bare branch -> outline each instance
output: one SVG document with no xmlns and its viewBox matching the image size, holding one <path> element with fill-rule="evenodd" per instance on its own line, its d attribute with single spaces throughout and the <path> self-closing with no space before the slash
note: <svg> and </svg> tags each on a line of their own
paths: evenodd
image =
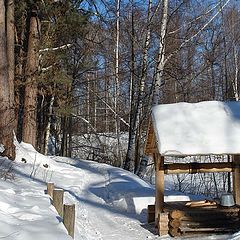
<svg viewBox="0 0 240 240">
<path fill-rule="evenodd" d="M 92 91 L 95 95 L 96 94 L 96 95 L 99 99 L 100 100 L 107 106 L 110 111 L 114 113 L 115 117 L 118 117 L 120 121 L 122 121 L 126 126 L 130 127 L 129 123 L 126 122 L 123 118 L 119 116 L 113 108 L 105 101 L 96 93 L 94 93 L 95 92 L 90 89 L 91 93 Z"/>
<path fill-rule="evenodd" d="M 231 0 L 227 0 L 223 6 L 222 5 L 219 11 L 217 11 L 217 12 L 208 22 L 203 25 L 204 26 L 200 28 L 199 31 L 198 31 L 192 36 L 188 39 L 187 39 L 182 43 L 178 49 L 173 52 L 165 59 L 164 63 L 165 65 L 167 61 L 177 52 L 189 42 L 191 41 L 203 31 L 217 16 L 230 1 Z"/>
<path fill-rule="evenodd" d="M 54 51 L 60 50 L 64 50 L 69 48 L 73 46 L 73 44 L 66 44 L 58 47 L 50 48 L 40 49 L 39 51 L 40 53 Z"/>
</svg>

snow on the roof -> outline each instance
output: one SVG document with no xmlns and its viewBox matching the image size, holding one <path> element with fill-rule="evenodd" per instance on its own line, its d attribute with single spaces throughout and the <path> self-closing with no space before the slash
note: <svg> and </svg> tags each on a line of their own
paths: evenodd
<svg viewBox="0 0 240 240">
<path fill-rule="evenodd" d="M 172 104 L 166 104 L 154 106 L 152 110 L 152 119 L 157 142 L 157 146 L 160 154 L 167 156 L 205 155 L 212 154 L 240 154 L 240 102 L 204 101 L 206 102 L 192 103 L 188 103 L 184 102 Z"/>
</svg>

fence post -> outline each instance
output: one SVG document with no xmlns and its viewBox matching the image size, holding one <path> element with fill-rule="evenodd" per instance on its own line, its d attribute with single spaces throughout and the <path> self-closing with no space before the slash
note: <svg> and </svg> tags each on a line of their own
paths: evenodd
<svg viewBox="0 0 240 240">
<path fill-rule="evenodd" d="M 48 183 L 47 184 L 47 193 L 52 199 L 53 197 L 54 183 L 50 182 Z"/>
<path fill-rule="evenodd" d="M 69 235 L 73 238 L 74 238 L 74 234 L 75 218 L 75 204 L 70 205 L 64 204 L 64 211 L 63 218 L 63 222 L 67 230 Z"/>
<path fill-rule="evenodd" d="M 54 189 L 53 192 L 53 205 L 56 209 L 58 213 L 62 218 L 63 216 L 63 202 L 64 190 L 62 189 Z"/>
</svg>

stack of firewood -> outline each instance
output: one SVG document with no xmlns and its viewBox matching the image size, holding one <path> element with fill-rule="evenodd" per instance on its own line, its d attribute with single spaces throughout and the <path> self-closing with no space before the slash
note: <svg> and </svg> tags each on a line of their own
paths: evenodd
<svg viewBox="0 0 240 240">
<path fill-rule="evenodd" d="M 200 233 L 214 233 L 235 232 L 240 230 L 240 209 L 238 206 L 232 207 L 222 207 L 212 201 L 204 200 L 205 201 L 182 202 L 169 203 L 165 203 L 164 212 L 160 213 L 158 217 L 158 222 L 155 226 L 158 230 L 158 234 L 161 236 L 168 234 L 174 237 L 187 234 Z M 155 221 L 155 205 L 148 205 L 148 222 L 150 223 Z"/>
<path fill-rule="evenodd" d="M 218 211 L 209 211 L 197 210 L 189 209 L 188 211 L 174 210 L 169 213 L 169 234 L 174 237 L 183 234 L 193 232 L 203 233 L 206 232 L 233 232 L 240 228 L 239 213 L 239 209 L 234 208 L 232 209 L 222 209 Z"/>
</svg>

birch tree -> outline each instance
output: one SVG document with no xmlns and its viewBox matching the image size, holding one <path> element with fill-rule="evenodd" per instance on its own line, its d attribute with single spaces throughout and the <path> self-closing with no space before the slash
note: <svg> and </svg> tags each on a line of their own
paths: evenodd
<svg viewBox="0 0 240 240">
<path fill-rule="evenodd" d="M 161 29 L 160 33 L 159 46 L 157 61 L 156 68 L 156 73 L 154 87 L 153 100 L 153 104 L 155 105 L 159 103 L 160 95 L 160 88 L 162 84 L 162 80 L 165 63 L 165 59 L 166 41 L 167 24 L 168 20 L 168 9 L 169 1 L 167 0 L 163 0 L 162 18 L 160 27 Z"/>
<path fill-rule="evenodd" d="M 120 92 L 119 73 L 119 56 L 120 30 L 120 0 L 117 0 L 116 17 L 116 40 L 115 59 L 115 82 L 116 80 L 115 87 L 115 112 L 118 112 L 118 101 L 120 96 Z M 116 127 L 117 145 L 117 149 L 118 157 L 120 160 L 122 166 L 121 142 L 120 144 L 120 121 L 117 115 L 115 119 L 116 123 Z"/>
</svg>

